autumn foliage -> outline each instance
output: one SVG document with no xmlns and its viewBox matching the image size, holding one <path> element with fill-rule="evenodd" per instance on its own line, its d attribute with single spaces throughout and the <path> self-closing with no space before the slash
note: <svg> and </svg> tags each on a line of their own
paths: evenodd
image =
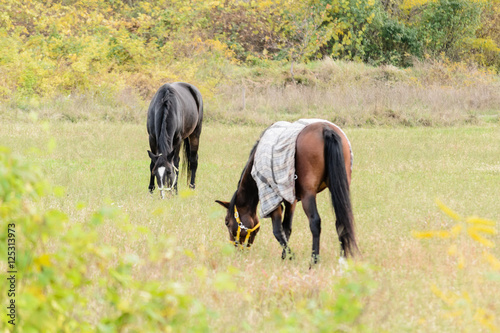
<svg viewBox="0 0 500 333">
<path fill-rule="evenodd" d="M 306 1 L 284 0 L 251 1 L 231 0 L 221 1 L 199 0 L 188 1 L 82 0 L 43 1 L 38 0 L 0 0 L 0 101 L 15 101 L 26 99 L 52 98 L 77 92 L 81 93 L 106 95 L 118 90 L 131 89 L 143 97 L 149 97 L 161 82 L 181 80 L 198 84 L 205 95 L 209 95 L 228 77 L 227 66 L 232 64 L 263 65 L 262 61 L 280 61 L 305 62 L 327 56 L 336 59 L 362 61 L 375 65 L 388 64 L 399 66 L 411 66 L 414 59 L 445 57 L 453 61 L 471 62 L 498 70 L 500 66 L 500 9 L 498 0 L 406 0 L 402 1 L 390 0 L 312 0 Z"/>
</svg>

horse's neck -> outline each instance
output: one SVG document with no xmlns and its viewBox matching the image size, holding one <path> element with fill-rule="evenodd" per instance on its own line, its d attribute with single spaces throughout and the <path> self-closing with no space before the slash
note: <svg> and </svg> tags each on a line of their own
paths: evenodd
<svg viewBox="0 0 500 333">
<path fill-rule="evenodd" d="M 175 117 L 171 114 L 167 119 L 165 123 L 163 124 L 164 128 L 162 129 L 162 133 L 160 133 L 159 142 L 159 147 L 160 153 L 167 155 L 171 153 L 173 149 L 174 143 L 174 139 L 177 130 L 175 122 Z"/>
<path fill-rule="evenodd" d="M 170 97 L 163 103 L 165 103 L 163 111 L 164 112 L 162 122 L 162 126 L 159 139 L 159 149 L 162 154 L 167 154 L 171 153 L 174 147 L 177 143 L 176 136 L 180 130 L 179 127 L 182 126 L 183 120 L 178 113 L 178 102 L 177 98 L 173 92 L 171 92 Z"/>
<path fill-rule="evenodd" d="M 246 207 L 254 213 L 256 210 L 259 199 L 258 194 L 258 190 L 257 185 L 251 174 L 251 170 L 253 165 L 253 155 L 246 166 L 241 178 L 236 194 L 236 204 L 241 207 L 242 206 Z"/>
</svg>

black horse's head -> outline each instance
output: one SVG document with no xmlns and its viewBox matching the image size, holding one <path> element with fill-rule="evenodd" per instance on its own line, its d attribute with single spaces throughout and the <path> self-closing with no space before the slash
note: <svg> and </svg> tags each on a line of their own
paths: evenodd
<svg viewBox="0 0 500 333">
<path fill-rule="evenodd" d="M 154 166 L 152 169 L 152 175 L 155 176 L 162 200 L 164 197 L 164 191 L 171 191 L 176 184 L 177 178 L 177 171 L 173 161 L 174 155 L 174 151 L 167 155 L 159 154 L 157 155 L 148 150 L 148 154 Z"/>
<path fill-rule="evenodd" d="M 250 247 L 253 243 L 256 235 L 260 228 L 260 223 L 256 214 L 251 212 L 253 211 L 247 207 L 243 207 L 237 208 L 235 204 L 218 200 L 215 201 L 227 209 L 225 221 L 229 234 L 229 241 L 237 247 Z"/>
</svg>

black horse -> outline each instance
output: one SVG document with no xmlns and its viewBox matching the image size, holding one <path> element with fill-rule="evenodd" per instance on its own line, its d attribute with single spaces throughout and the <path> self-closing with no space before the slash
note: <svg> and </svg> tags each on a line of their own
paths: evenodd
<svg viewBox="0 0 500 333">
<path fill-rule="evenodd" d="M 150 150 L 148 153 L 151 160 L 150 168 L 151 174 L 149 190 L 152 194 L 155 188 L 154 178 L 156 178 L 161 197 L 164 198 L 164 191 L 177 190 L 177 179 L 179 171 L 179 155 L 182 143 L 184 143 L 185 163 L 187 167 L 187 178 L 190 188 L 195 189 L 195 179 L 198 163 L 198 156 L 199 140 L 202 128 L 203 108 L 202 96 L 197 88 L 190 84 L 181 82 L 162 85 L 154 96 L 148 109 L 147 126 L 149 137 Z"/>
</svg>

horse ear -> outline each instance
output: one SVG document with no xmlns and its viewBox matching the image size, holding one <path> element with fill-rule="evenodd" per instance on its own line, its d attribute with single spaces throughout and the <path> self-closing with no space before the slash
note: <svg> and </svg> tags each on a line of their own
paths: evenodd
<svg viewBox="0 0 500 333">
<path fill-rule="evenodd" d="M 169 161 L 173 160 L 174 156 L 175 156 L 175 152 L 173 151 L 167 155 L 167 161 Z"/>
<path fill-rule="evenodd" d="M 231 203 L 222 201 L 216 200 L 215 201 L 215 202 L 221 205 L 227 209 L 229 209 L 229 204 Z"/>
<path fill-rule="evenodd" d="M 147 151 L 150 158 L 154 161 L 158 158 L 158 156 L 154 154 L 149 150 Z"/>
</svg>

